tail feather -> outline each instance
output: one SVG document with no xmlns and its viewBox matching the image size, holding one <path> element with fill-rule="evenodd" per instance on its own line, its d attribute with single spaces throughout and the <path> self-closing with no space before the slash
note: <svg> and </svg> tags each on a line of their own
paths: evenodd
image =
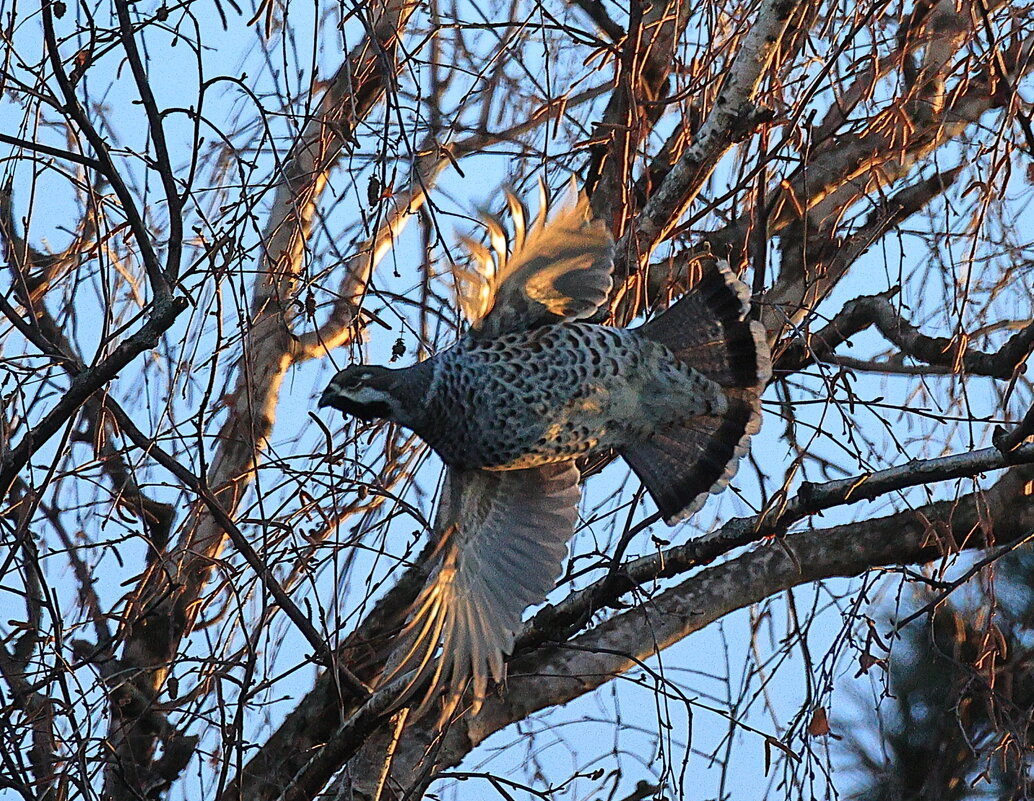
<svg viewBox="0 0 1034 801">
<path fill-rule="evenodd" d="M 709 494 L 718 492 L 725 488 L 736 473 L 739 461 L 748 450 L 750 437 L 760 429 L 760 419 L 754 399 L 732 398 L 725 414 L 718 416 L 697 416 L 684 423 L 659 432 L 650 439 L 622 449 L 621 454 L 650 492 L 666 523 L 672 525 L 691 516 L 702 506 Z"/>
<path fill-rule="evenodd" d="M 724 387 L 761 389 L 771 376 L 771 360 L 763 326 L 759 323 L 748 321 L 750 291 L 732 272 L 725 261 L 711 263 L 710 268 L 705 268 L 698 280 L 673 306 L 638 329 L 638 333 L 666 346 L 681 360 Z"/>
<path fill-rule="evenodd" d="M 762 325 L 747 319 L 750 293 L 724 262 L 712 262 L 688 292 L 663 314 L 638 329 L 639 333 L 666 346 L 683 362 L 720 386 L 727 399 L 726 409 L 722 414 L 695 416 L 656 433 L 651 439 L 622 449 L 621 454 L 650 491 L 666 522 L 672 525 L 698 511 L 710 493 L 719 492 L 730 482 L 749 447 L 750 437 L 760 429 L 760 396 L 771 374 L 771 358 Z"/>
</svg>

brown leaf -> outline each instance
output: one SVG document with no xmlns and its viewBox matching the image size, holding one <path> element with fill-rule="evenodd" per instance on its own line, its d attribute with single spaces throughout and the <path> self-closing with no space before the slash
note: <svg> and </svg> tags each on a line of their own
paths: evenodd
<svg viewBox="0 0 1034 801">
<path fill-rule="evenodd" d="M 875 656 L 870 653 L 866 652 L 859 657 L 859 662 L 860 666 L 858 671 L 855 675 L 855 679 L 868 673 L 871 668 L 878 665 L 882 667 L 884 666 L 884 660 Z"/>
<path fill-rule="evenodd" d="M 825 736 L 831 733 L 825 708 L 820 706 L 814 710 L 812 718 L 807 727 L 807 734 L 810 736 Z"/>
</svg>

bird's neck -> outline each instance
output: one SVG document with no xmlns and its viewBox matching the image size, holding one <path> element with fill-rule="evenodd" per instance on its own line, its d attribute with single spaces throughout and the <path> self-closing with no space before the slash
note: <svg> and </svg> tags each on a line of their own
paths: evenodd
<svg viewBox="0 0 1034 801">
<path fill-rule="evenodd" d="M 427 397 L 434 372 L 432 361 L 428 360 L 393 371 L 397 378 L 392 393 L 396 407 L 392 421 L 400 424 L 420 434 L 425 426 L 425 419 L 427 415 Z"/>
</svg>

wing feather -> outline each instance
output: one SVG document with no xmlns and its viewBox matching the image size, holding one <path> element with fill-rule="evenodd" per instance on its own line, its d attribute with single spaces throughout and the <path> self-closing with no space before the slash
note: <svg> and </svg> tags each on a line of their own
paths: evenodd
<svg viewBox="0 0 1034 801">
<path fill-rule="evenodd" d="M 528 214 L 523 204 L 511 191 L 505 191 L 514 231 L 513 242 L 508 241 L 505 227 L 497 217 L 483 214 L 492 250 L 467 238 L 460 238 L 470 252 L 473 268 L 456 268 L 455 279 L 461 307 L 471 324 L 471 335 L 478 338 L 494 338 L 506 333 L 568 320 L 583 319 L 590 316 L 607 301 L 612 285 L 613 239 L 602 221 L 592 219 L 587 198 L 583 195 L 568 203 L 548 219 L 548 194 L 540 183 L 540 210 L 533 224 L 528 226 Z"/>
<path fill-rule="evenodd" d="M 510 651 L 525 608 L 544 600 L 558 577 L 576 519 L 579 496 L 578 473 L 573 461 L 524 470 L 502 471 L 448 471 L 435 528 L 441 535 L 429 581 L 415 602 L 411 618 L 401 633 L 391 672 L 380 681 L 382 685 L 409 671 L 415 671 L 400 700 L 404 701 L 430 677 L 430 683 L 417 714 L 423 714 L 444 688 L 445 702 L 442 717 L 450 716 L 471 684 L 475 711 L 486 696 L 489 679 L 500 681 L 504 678 L 504 655 Z"/>
</svg>

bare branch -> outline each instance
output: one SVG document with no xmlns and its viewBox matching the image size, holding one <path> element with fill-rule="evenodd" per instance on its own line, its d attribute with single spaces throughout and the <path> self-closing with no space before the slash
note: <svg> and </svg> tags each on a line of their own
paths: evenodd
<svg viewBox="0 0 1034 801">
<path fill-rule="evenodd" d="M 168 330 L 188 304 L 185 298 L 176 297 L 156 302 L 153 314 L 136 333 L 119 344 L 103 361 L 76 374 L 68 389 L 52 410 L 35 426 L 25 434 L 20 442 L 8 451 L 0 464 L 0 498 L 8 493 L 17 475 L 27 463 L 30 457 L 75 416 L 89 397 L 113 380 L 124 368 L 143 352 L 155 348 L 164 332 Z"/>
<path fill-rule="evenodd" d="M 151 238 L 134 198 L 111 157 L 109 146 L 94 126 L 82 107 L 76 95 L 74 86 L 64 68 L 54 28 L 54 9 L 57 4 L 54 0 L 48 0 L 42 4 L 41 16 L 50 64 L 64 100 L 63 106 L 66 112 L 79 128 L 93 149 L 97 160 L 102 166 L 102 173 L 117 194 L 141 252 L 150 285 L 156 302 L 167 302 L 171 294 L 171 289 L 151 242 Z"/>
<path fill-rule="evenodd" d="M 451 161 L 441 153 L 435 150 L 418 158 L 414 167 L 410 186 L 393 194 L 391 201 L 392 206 L 369 241 L 363 245 L 345 266 L 337 297 L 327 320 L 318 330 L 301 335 L 295 342 L 294 358 L 298 361 L 319 357 L 348 342 L 351 337 L 359 302 L 365 293 L 369 277 L 401 234 L 410 218 L 422 208 L 431 189 L 442 171 Z"/>
<path fill-rule="evenodd" d="M 263 3 L 266 30 L 250 28 L 236 3 L 161 2 L 146 14 L 129 0 L 89 8 L 49 0 L 36 10 L 14 3 L 0 25 L 0 149 L 0 245 L 8 279 L 0 289 L 0 591 L 25 612 L 0 618 L 0 789 L 22 799 L 206 797 L 260 801 L 339 794 L 369 801 L 413 801 L 438 780 L 484 782 L 491 792 L 614 798 L 744 795 L 748 777 L 769 776 L 768 796 L 851 794 L 835 732 L 853 655 L 874 685 L 856 718 L 863 721 L 895 682 L 903 646 L 876 623 L 966 601 L 963 643 L 940 631 L 953 681 L 979 690 L 947 694 L 939 720 L 956 735 L 929 741 L 967 750 L 944 776 L 1003 797 L 1025 781 L 1032 734 L 1027 718 L 1034 602 L 1030 580 L 1034 474 L 1031 291 L 1034 128 L 1024 99 L 1034 87 L 1034 10 L 1003 0 L 664 2 L 375 0 L 361 5 Z M 640 483 L 607 453 L 585 460 L 581 527 L 553 602 L 525 624 L 505 682 L 477 717 L 462 708 L 448 728 L 390 709 L 401 686 L 380 686 L 409 613 L 433 565 L 439 461 L 410 430 L 316 414 L 314 399 L 341 358 L 408 364 L 451 346 L 462 324 L 452 296 L 450 230 L 470 233 L 474 208 L 503 209 L 501 186 L 559 185 L 575 176 L 620 244 L 614 294 L 597 318 L 619 326 L 668 302 L 706 262 L 724 258 L 747 285 L 781 371 L 767 389 L 763 427 L 734 487 L 683 528 L 664 530 Z M 543 733 L 557 718 L 529 721 L 486 751 L 486 736 L 613 680 L 614 703 Z M 710 625 L 714 633 L 748 631 L 715 652 L 693 637 L 655 669 L 656 651 Z M 772 691 L 797 670 L 801 699 Z M 764 766 L 734 733 L 763 738 Z M 897 735 L 888 726 L 866 737 L 886 752 Z M 715 325 L 699 336 L 729 342 L 729 331 Z M 502 761 L 518 770 L 503 780 L 492 772 Z M 657 709 L 628 701 L 653 692 Z M 416 211 L 421 231 L 403 230 Z"/>
<path fill-rule="evenodd" d="M 787 535 L 784 547 L 762 547 L 686 579 L 683 583 L 655 595 L 649 601 L 606 621 L 568 643 L 546 648 L 514 660 L 504 693 L 487 701 L 478 715 L 454 722 L 436 749 L 429 748 L 436 735 L 428 722 L 413 724 L 396 749 L 393 771 L 400 788 L 425 787 L 430 779 L 415 778 L 432 765 L 424 765 L 425 755 L 432 754 L 434 772 L 456 764 L 475 746 L 496 731 L 541 709 L 565 703 L 639 666 L 658 652 L 726 615 L 792 587 L 835 576 L 852 576 L 886 565 L 919 563 L 942 557 L 946 549 L 986 548 L 987 542 L 978 522 L 980 508 L 994 508 L 993 536 L 996 543 L 1007 543 L 1030 537 L 1034 527 L 1034 505 L 1026 488 L 1034 477 L 1034 469 L 1030 465 L 1012 469 L 990 490 L 860 523 Z"/>
<path fill-rule="evenodd" d="M 401 62 L 397 57 L 399 36 L 415 5 L 405 0 L 388 0 L 377 5 L 369 28 L 376 36 L 360 43 L 341 66 L 324 93 L 319 110 L 302 131 L 284 165 L 265 232 L 262 269 L 252 291 L 250 331 L 227 419 L 219 434 L 219 446 L 206 481 L 216 505 L 188 524 L 175 548 L 145 574 L 128 608 L 123 661 L 135 670 L 134 682 L 142 695 L 152 699 L 159 692 L 182 637 L 188 632 L 198 609 L 197 602 L 230 527 L 227 523 L 253 476 L 273 424 L 280 387 L 294 348 L 289 325 L 292 314 L 290 300 L 302 266 L 302 257 L 329 171 L 334 167 L 361 120 L 384 95 Z M 153 750 L 145 721 L 130 710 L 114 710 L 111 727 L 112 757 L 106 779 L 107 792 L 141 791 L 149 785 Z M 296 625 L 309 623 L 299 614 Z M 226 511 L 223 519 L 215 509 Z"/>
<path fill-rule="evenodd" d="M 1006 380 L 1025 370 L 1025 362 L 1034 348 L 1034 322 L 1015 334 L 994 354 L 970 349 L 966 339 L 925 336 L 905 319 L 900 308 L 894 306 L 890 298 L 899 291 L 896 286 L 885 293 L 857 298 L 848 303 L 826 326 L 806 338 L 790 343 L 775 361 L 776 371 L 795 372 L 809 363 L 825 361 L 841 344 L 873 325 L 907 357 L 933 365 Z"/>
<path fill-rule="evenodd" d="M 712 108 L 693 140 L 647 203 L 631 231 L 617 245 L 618 259 L 627 261 L 626 272 L 633 272 L 647 263 L 654 249 L 676 225 L 721 157 L 732 144 L 770 116 L 767 112 L 755 108 L 754 101 L 758 88 L 790 22 L 797 3 L 792 0 L 765 0 L 759 8 L 756 19 L 735 57 Z"/>
</svg>

